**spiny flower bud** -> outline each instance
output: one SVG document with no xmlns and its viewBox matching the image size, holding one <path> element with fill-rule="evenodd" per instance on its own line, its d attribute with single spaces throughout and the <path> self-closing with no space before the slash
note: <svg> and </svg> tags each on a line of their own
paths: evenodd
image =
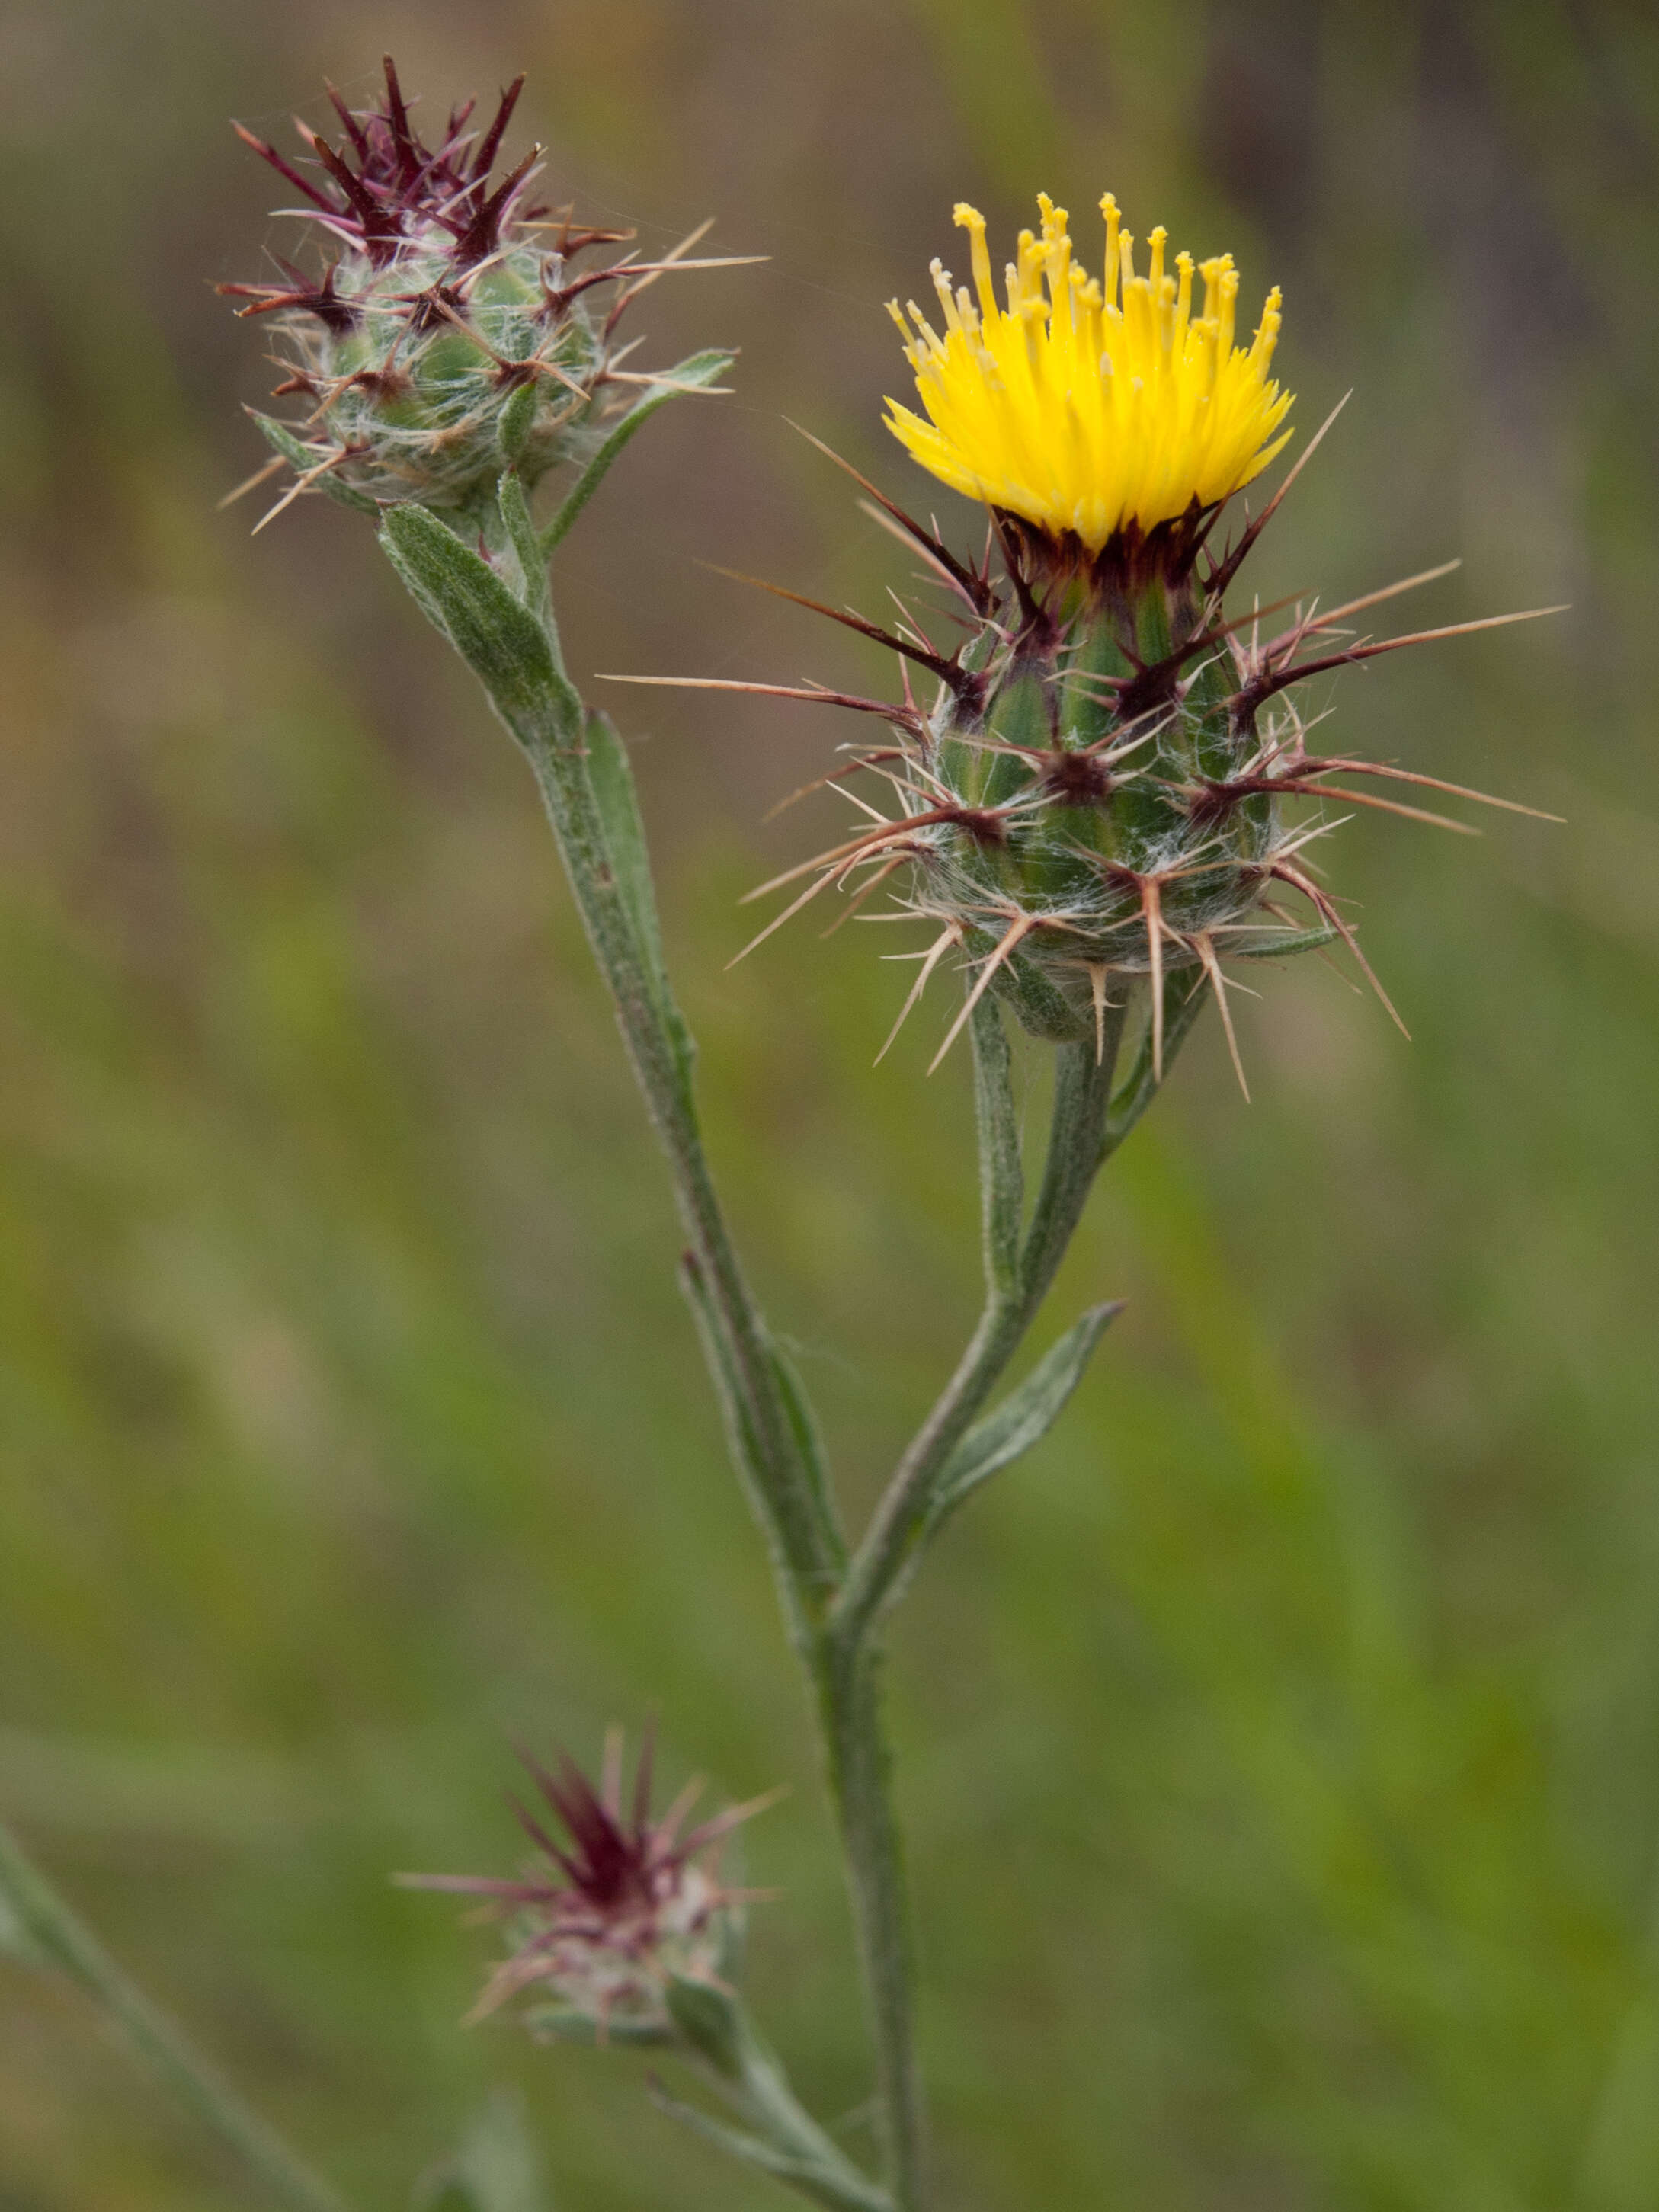
<svg viewBox="0 0 1659 2212">
<path fill-rule="evenodd" d="M 731 1961 L 745 1902 L 762 1893 L 726 1887 L 718 1877 L 720 1846 L 734 1828 L 774 1801 L 774 1794 L 732 1808 L 687 1831 L 684 1826 L 702 1785 L 691 1782 L 659 1820 L 650 1818 L 653 1746 L 648 1735 L 641 1750 L 629 1808 L 623 1805 L 621 1732 L 611 1732 L 598 1791 L 573 1761 L 562 1754 L 556 1773 L 526 1761 L 556 1828 L 515 1802 L 514 1811 L 539 1854 L 519 1879 L 409 1875 L 396 1877 L 402 1885 L 482 1897 L 488 1916 L 509 1923 L 514 1948 L 492 1970 L 469 2019 L 480 2020 L 517 1996 L 534 1997 L 525 2024 L 540 2032 L 588 2031 L 603 2042 L 612 2033 L 635 2040 L 664 2039 L 672 2029 L 666 1994 L 673 1981 L 718 1983 Z"/>
<path fill-rule="evenodd" d="M 1263 642 L 1256 616 L 1224 619 L 1222 598 L 1296 472 L 1224 553 L 1209 546 L 1224 503 L 1281 449 L 1291 400 L 1267 375 L 1281 319 L 1275 290 L 1249 349 L 1232 344 L 1237 276 L 1226 255 L 1204 263 L 1202 312 L 1194 313 L 1191 256 L 1164 273 L 1164 231 L 1152 233 L 1149 275 L 1139 275 L 1110 196 L 1104 285 L 1074 266 L 1065 213 L 1043 199 L 1042 239 L 1024 234 L 999 307 L 981 216 L 965 205 L 978 302 L 934 262 L 943 336 L 912 306 L 914 336 L 894 305 L 928 421 L 890 401 L 889 428 L 929 471 L 987 505 L 1005 576 L 968 564 L 863 478 L 858 479 L 951 594 L 962 641 L 943 652 L 907 607 L 892 630 L 827 607 L 817 610 L 892 648 L 905 665 L 902 705 L 815 689 L 742 685 L 880 716 L 899 744 L 859 754 L 830 784 L 866 768 L 884 780 L 898 804 L 846 842 L 759 889 L 811 878 L 761 939 L 828 886 L 859 885 L 853 905 L 894 879 L 899 909 L 935 932 L 893 1036 L 947 954 L 960 952 L 974 980 L 934 1066 L 989 988 L 1040 1038 L 1104 1045 L 1106 1010 L 1145 981 L 1152 1069 L 1161 1075 L 1167 1006 L 1187 1015 L 1212 985 L 1232 1043 L 1223 960 L 1279 957 L 1341 939 L 1370 975 L 1338 905 L 1308 870 L 1304 848 L 1334 824 L 1287 817 L 1290 801 L 1335 799 L 1440 821 L 1332 780 L 1362 774 L 1458 790 L 1433 778 L 1310 750 L 1286 690 L 1300 678 L 1415 640 L 1394 639 L 1306 655 L 1308 643 L 1353 637 L 1347 618 L 1426 575 L 1327 611 L 1304 611 Z M 937 680 L 931 705 L 912 694 L 911 668 Z M 1289 894 L 1313 909 L 1301 921 L 1279 902 Z"/>
<path fill-rule="evenodd" d="M 514 80 L 482 135 L 468 129 L 472 102 L 452 112 L 434 148 L 422 142 L 388 56 L 383 103 L 356 112 L 328 88 L 345 137 L 337 149 L 296 120 L 307 155 L 298 167 L 239 125 L 238 134 L 305 198 L 306 206 L 282 210 L 313 226 L 318 262 L 311 270 L 279 258 L 282 283 L 219 288 L 247 301 L 242 315 L 273 317 L 283 346 L 277 395 L 304 403 L 294 424 L 253 417 L 297 479 L 279 505 L 315 485 L 369 509 L 411 500 L 453 514 L 485 508 L 505 465 L 514 465 L 528 488 L 556 464 L 590 457 L 611 392 L 653 380 L 622 369 L 613 337 L 619 316 L 644 282 L 668 268 L 710 266 L 684 260 L 684 246 L 661 263 L 641 264 L 634 255 L 580 267 L 580 257 L 623 243 L 630 233 L 579 227 L 527 202 L 540 149 L 532 148 L 498 181 L 491 175 L 525 79 Z M 602 319 L 590 313 L 590 295 L 605 284 L 619 287 Z"/>
</svg>

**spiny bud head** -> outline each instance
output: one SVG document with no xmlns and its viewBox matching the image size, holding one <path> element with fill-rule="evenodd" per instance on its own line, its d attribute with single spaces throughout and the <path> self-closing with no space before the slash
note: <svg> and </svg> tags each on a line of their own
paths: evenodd
<svg viewBox="0 0 1659 2212">
<path fill-rule="evenodd" d="M 566 1756 L 552 1772 L 527 1761 L 545 1810 L 514 1808 L 538 1855 L 519 1879 L 431 1875 L 399 1875 L 402 1884 L 480 1897 L 489 1915 L 508 1924 L 513 1948 L 491 1972 L 471 2017 L 478 2020 L 517 1997 L 533 1999 L 524 2024 L 538 2032 L 658 2039 L 672 2033 L 665 1994 L 673 1981 L 716 1981 L 728 1966 L 749 1892 L 726 1887 L 719 1877 L 720 1847 L 733 1829 L 773 1800 L 769 1796 L 730 1808 L 688 1830 L 684 1824 L 701 1785 L 691 1784 L 659 1819 L 651 1817 L 652 1745 L 648 1735 L 641 1751 L 629 1805 L 623 1804 L 621 1733 L 611 1733 L 599 1788 Z"/>
<path fill-rule="evenodd" d="M 498 179 L 492 173 L 524 80 L 514 81 L 482 133 L 470 128 L 471 102 L 452 112 L 433 146 L 419 136 L 389 57 L 382 99 L 369 110 L 353 110 L 329 88 L 343 135 L 337 147 L 301 124 L 298 166 L 238 125 L 239 134 L 301 195 L 304 205 L 283 210 L 312 226 L 309 266 L 279 259 L 280 283 L 222 286 L 246 301 L 243 315 L 271 318 L 280 338 L 278 393 L 301 403 L 301 418 L 288 425 L 255 418 L 300 479 L 379 507 L 415 498 L 435 509 L 465 510 L 487 500 L 506 465 L 514 465 L 529 485 L 560 460 L 586 457 L 612 355 L 610 338 L 626 291 L 602 322 L 589 316 L 586 296 L 600 283 L 624 283 L 646 273 L 631 259 L 612 265 L 579 265 L 579 256 L 619 243 L 627 234 L 542 221 L 548 210 L 528 204 L 539 149 L 532 149 Z"/>
</svg>

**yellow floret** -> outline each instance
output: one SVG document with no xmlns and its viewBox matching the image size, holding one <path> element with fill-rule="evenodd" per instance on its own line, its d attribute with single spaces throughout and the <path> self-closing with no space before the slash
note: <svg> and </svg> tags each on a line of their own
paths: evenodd
<svg viewBox="0 0 1659 2212">
<path fill-rule="evenodd" d="M 914 332 L 892 302 L 928 420 L 889 399 L 887 423 L 918 462 L 957 491 L 1015 514 L 1055 536 L 1072 532 L 1093 553 L 1131 524 L 1146 529 L 1233 494 L 1271 462 L 1291 434 L 1276 434 L 1293 401 L 1267 375 L 1281 320 L 1279 290 L 1271 290 L 1249 350 L 1233 345 L 1238 277 L 1229 254 L 1202 263 L 1203 308 L 1193 313 L 1194 258 L 1182 252 L 1165 273 L 1164 228 L 1152 232 L 1149 274 L 1139 276 L 1111 195 L 1100 203 L 1108 229 L 1103 284 L 1073 263 L 1066 213 L 1040 195 L 1042 235 L 1021 233 L 1016 261 L 1006 268 L 1006 308 L 998 306 L 982 216 L 962 204 L 954 220 L 969 232 L 976 301 L 934 261 L 931 269 L 945 326 L 937 333 L 912 301 Z"/>
</svg>

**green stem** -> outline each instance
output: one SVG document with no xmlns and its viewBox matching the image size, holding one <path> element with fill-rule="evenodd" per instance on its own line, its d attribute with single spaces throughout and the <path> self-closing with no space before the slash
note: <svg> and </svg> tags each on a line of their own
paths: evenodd
<svg viewBox="0 0 1659 2212">
<path fill-rule="evenodd" d="M 614 883 L 584 761 L 565 732 L 523 734 L 595 953 L 615 1000 L 632 1063 L 666 1155 L 696 1265 L 688 1272 L 695 1304 L 705 1323 L 711 1372 L 724 1402 L 739 1470 L 749 1471 L 757 1510 L 771 1548 L 786 1623 L 816 1686 L 830 1780 L 847 1863 L 850 1897 L 871 2020 L 884 2142 L 896 2212 L 910 2212 L 917 2199 L 921 2100 L 911 2031 L 908 1956 L 903 1932 L 902 1881 L 877 1683 L 867 1657 L 846 1666 L 821 1635 L 821 1624 L 846 1559 L 816 1476 L 802 1466 L 797 1426 L 785 1401 L 766 1334 L 738 1264 L 693 1115 Z"/>
<path fill-rule="evenodd" d="M 683 1065 L 611 854 L 588 769 L 586 709 L 560 666 L 553 681 L 528 703 L 514 699 L 495 702 L 530 759 L 593 953 L 612 996 L 629 1057 L 665 1154 L 724 1368 L 741 1413 L 747 1445 L 739 1460 L 772 1556 L 787 1627 L 804 1657 L 815 1644 L 817 1620 L 837 1577 L 843 1552 L 822 1486 L 807 1459 L 763 1320 L 744 1278 L 707 1162 Z"/>
<path fill-rule="evenodd" d="M 1099 1053 L 1092 1042 L 1059 1047 L 1048 1146 L 1042 1186 L 1012 1268 L 1001 1261 L 1005 1239 L 993 1232 L 1006 1218 L 1006 1178 L 996 1188 L 995 1158 L 1003 1150 L 1000 1108 L 991 1120 L 985 1096 L 992 1088 L 983 1079 L 977 1085 L 986 1198 L 988 1291 L 979 1323 L 955 1371 L 898 1464 L 848 1569 L 831 1616 L 831 1638 L 852 1653 L 861 1649 L 904 1571 L 926 1522 L 935 1485 L 952 1451 L 993 1393 L 1034 1319 L 1080 1218 L 1092 1182 L 1107 1153 L 1106 1119 L 1125 1009 L 1118 1007 Z"/>
<path fill-rule="evenodd" d="M 383 526 L 387 550 L 411 592 L 471 665 L 533 769 L 591 946 L 615 1005 L 630 1061 L 667 1159 L 690 1248 L 683 1272 L 738 1467 L 769 1547 L 786 1627 L 812 1684 L 846 1860 L 876 2055 L 877 2084 L 898 2212 L 914 2212 L 919 2123 L 896 1834 L 873 1673 L 840 1664 L 823 1626 L 847 1559 L 803 1399 L 771 1340 L 744 1283 L 703 1152 L 689 1076 L 689 1042 L 653 945 L 654 921 L 617 843 L 590 773 L 587 712 L 564 669 L 550 605 L 542 590 L 522 499 L 510 478 L 502 484 L 501 516 L 533 601 L 519 601 L 435 520 L 418 509 L 396 509 Z M 631 856 L 644 873 L 642 842 Z"/>
<path fill-rule="evenodd" d="M 100 2005 L 137 2054 L 256 2175 L 272 2203 L 298 2212 L 346 2212 L 344 2199 L 309 2168 L 191 2045 L 180 2029 L 127 1977 L 30 1862 L 8 1832 L 0 1826 L 0 1904 L 9 1911 L 26 1955 L 61 1972 Z"/>
<path fill-rule="evenodd" d="M 924 2136 L 923 2100 L 914 2037 L 911 1953 L 900 1838 L 891 1792 L 890 1757 L 883 1717 L 878 1652 L 825 1637 L 817 1672 L 822 1727 L 874 2047 L 878 2119 L 886 2179 L 897 2212 L 914 2212 L 921 2197 Z"/>
<path fill-rule="evenodd" d="M 599 963 L 614 996 L 634 1067 L 665 1152 L 697 1265 L 690 1273 L 695 1304 L 706 1325 L 710 1369 L 726 1407 L 738 1467 L 750 1471 L 755 1502 L 772 1551 L 786 1623 L 816 1686 L 831 1790 L 844 1850 L 852 1908 L 871 2021 L 883 2139 L 896 2212 L 910 2212 L 917 2199 L 921 2101 L 911 2027 L 908 1952 L 904 1936 L 902 1878 L 878 1687 L 867 1656 L 846 1664 L 820 1632 L 845 1556 L 815 1480 L 801 1468 L 789 1407 L 783 1402 L 769 1344 L 737 1262 L 692 1113 L 675 1078 L 672 1053 L 613 888 L 584 762 L 568 743 L 549 742 L 532 732 L 526 744 Z"/>
<path fill-rule="evenodd" d="M 1006 1041 L 994 1006 L 976 1007 L 974 1030 L 988 1291 L 986 1308 L 967 1353 L 902 1462 L 849 1566 L 803 1395 L 772 1341 L 743 1279 L 703 1153 L 690 1084 L 690 1044 L 662 964 L 645 848 L 623 756 L 594 726 L 565 671 L 535 532 L 517 479 L 509 471 L 499 493 L 502 540 L 520 574 L 520 593 L 424 509 L 395 508 L 383 522 L 383 542 L 409 589 L 483 682 L 495 710 L 529 757 L 598 964 L 614 1000 L 629 1058 L 666 1156 L 690 1247 L 683 1271 L 740 1475 L 769 1543 L 787 1627 L 814 1689 L 846 1863 L 872 2033 L 884 2140 L 896 2212 L 915 2212 L 921 2195 L 921 2100 L 915 2053 L 903 1886 L 872 1632 L 921 1538 L 939 1475 L 1010 1362 L 1050 1285 L 1103 1159 L 1152 1097 L 1159 1073 L 1135 1072 L 1117 1118 L 1109 1124 L 1112 1074 L 1124 1013 L 1115 1008 L 1104 1041 L 1060 1048 L 1044 1181 L 1022 1237 L 1023 1191 Z M 599 782 L 590 761 L 590 738 L 599 743 Z M 1177 1040 L 1166 1019 L 1166 1064 Z"/>
</svg>

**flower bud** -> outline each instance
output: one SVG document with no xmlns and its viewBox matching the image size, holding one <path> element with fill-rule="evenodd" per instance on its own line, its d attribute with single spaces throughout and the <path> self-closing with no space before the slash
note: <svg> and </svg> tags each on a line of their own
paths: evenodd
<svg viewBox="0 0 1659 2212">
<path fill-rule="evenodd" d="M 629 1808 L 623 1807 L 621 1735 L 611 1734 L 599 1790 L 567 1756 L 554 1772 L 526 1761 L 551 1820 L 514 1807 L 538 1856 L 517 1881 L 465 1876 L 400 1875 L 401 1884 L 479 1897 L 489 1917 L 508 1923 L 513 1948 L 491 1972 L 470 2018 L 481 2019 L 519 1996 L 533 2000 L 522 2017 L 537 2032 L 647 2041 L 668 2039 L 674 2032 L 669 1999 L 675 1984 L 717 1982 L 729 1968 L 740 1931 L 744 1904 L 757 1893 L 726 1887 L 719 1876 L 720 1846 L 734 1828 L 773 1800 L 770 1796 L 732 1808 L 689 1830 L 684 1826 L 700 1785 L 689 1784 L 659 1820 L 651 1818 L 652 1746 L 648 1736 L 640 1755 Z"/>
<path fill-rule="evenodd" d="M 542 221 L 549 210 L 526 204 L 537 173 L 534 148 L 498 180 L 491 175 L 524 80 L 514 81 L 482 135 L 467 128 L 472 103 L 452 112 L 434 147 L 418 136 L 389 57 L 381 104 L 356 112 L 329 88 L 344 136 L 337 149 L 299 124 L 307 154 L 298 167 L 238 125 L 239 135 L 305 198 L 291 213 L 313 226 L 313 267 L 279 259 L 282 283 L 220 288 L 247 301 L 241 314 L 274 319 L 285 376 L 276 394 L 298 400 L 303 413 L 293 424 L 254 418 L 299 478 L 287 496 L 314 485 L 371 508 L 412 500 L 456 516 L 485 509 L 504 466 L 515 466 L 527 488 L 561 460 L 586 460 L 596 447 L 602 389 L 613 380 L 612 333 L 627 289 L 599 320 L 589 313 L 589 295 L 605 283 L 630 284 L 654 270 L 633 260 L 585 266 L 580 258 L 621 242 L 629 234 Z"/>
</svg>

